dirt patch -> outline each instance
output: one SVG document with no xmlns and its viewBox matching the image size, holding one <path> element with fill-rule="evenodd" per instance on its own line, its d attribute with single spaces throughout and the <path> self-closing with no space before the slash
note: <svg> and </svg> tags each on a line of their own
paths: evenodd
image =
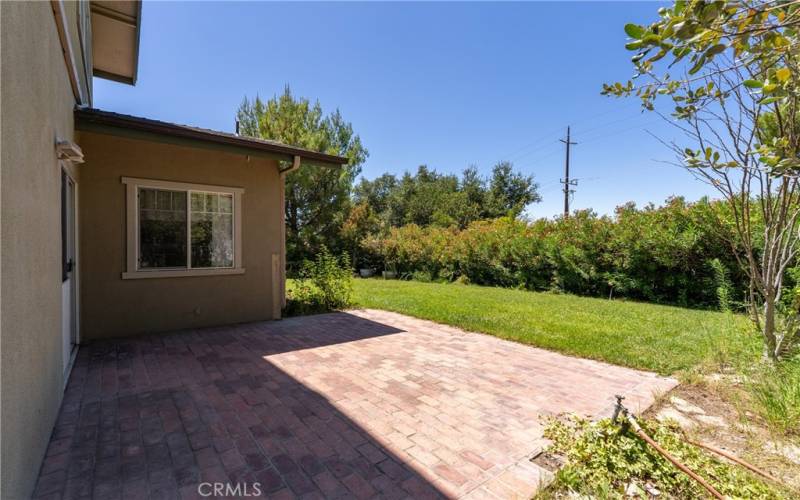
<svg viewBox="0 0 800 500">
<path fill-rule="evenodd" d="M 564 459 L 560 456 L 554 455 L 545 451 L 531 459 L 531 462 L 555 474 L 564 464 Z"/>
<path fill-rule="evenodd" d="M 785 437 L 774 435 L 756 413 L 749 412 L 746 393 L 733 384 L 716 380 L 711 380 L 705 383 L 680 385 L 665 395 L 646 411 L 643 416 L 651 418 L 671 418 L 679 422 L 686 433 L 691 439 L 714 446 L 750 462 L 780 480 L 783 484 L 800 492 L 800 461 L 794 461 L 792 452 L 798 444 L 791 442 Z"/>
</svg>

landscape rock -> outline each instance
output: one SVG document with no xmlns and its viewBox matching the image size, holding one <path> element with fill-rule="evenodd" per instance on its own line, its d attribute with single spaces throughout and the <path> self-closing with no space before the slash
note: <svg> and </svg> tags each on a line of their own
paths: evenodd
<svg viewBox="0 0 800 500">
<path fill-rule="evenodd" d="M 714 373 L 706 376 L 706 380 L 712 383 L 716 383 L 720 382 L 727 383 L 735 385 L 742 385 L 745 381 L 745 377 L 740 375 L 732 374 L 728 374 Z"/>
<path fill-rule="evenodd" d="M 656 487 L 649 483 L 645 484 L 645 489 L 649 495 L 653 497 L 657 497 L 661 495 L 661 492 Z"/>
<path fill-rule="evenodd" d="M 643 493 L 646 493 L 636 483 L 632 481 L 627 485 L 625 493 L 626 496 L 635 498 L 644 496 Z"/>
<path fill-rule="evenodd" d="M 775 453 L 794 463 L 800 464 L 800 446 L 788 443 L 775 442 L 771 441 L 766 441 L 764 447 L 767 451 Z"/>
<path fill-rule="evenodd" d="M 701 408 L 683 399 L 676 396 L 671 396 L 670 401 L 680 412 L 698 415 L 705 415 L 706 412 Z"/>
<path fill-rule="evenodd" d="M 693 428 L 696 424 L 693 420 L 685 415 L 675 408 L 669 406 L 660 410 L 656 416 L 659 421 L 663 422 L 667 420 L 672 420 L 678 423 L 682 428 Z"/>
<path fill-rule="evenodd" d="M 707 425 L 717 427 L 727 428 L 729 423 L 723 418 L 718 416 L 704 415 L 695 415 L 694 418 L 701 423 Z"/>
</svg>

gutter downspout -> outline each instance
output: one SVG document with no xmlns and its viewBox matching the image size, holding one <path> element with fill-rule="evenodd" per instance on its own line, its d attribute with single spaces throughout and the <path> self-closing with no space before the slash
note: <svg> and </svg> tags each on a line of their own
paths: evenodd
<svg viewBox="0 0 800 500">
<path fill-rule="evenodd" d="M 279 170 L 279 173 L 282 175 L 289 172 L 293 171 L 299 168 L 300 166 L 301 158 L 298 154 L 293 157 L 293 162 L 291 166 Z"/>
<path fill-rule="evenodd" d="M 295 155 L 291 166 L 279 170 L 280 182 L 280 205 L 283 212 L 283 220 L 281 226 L 281 257 L 280 282 L 281 308 L 286 308 L 286 234 L 285 211 L 286 202 L 285 201 L 285 178 L 286 174 L 298 169 L 301 163 L 301 156 Z"/>
</svg>

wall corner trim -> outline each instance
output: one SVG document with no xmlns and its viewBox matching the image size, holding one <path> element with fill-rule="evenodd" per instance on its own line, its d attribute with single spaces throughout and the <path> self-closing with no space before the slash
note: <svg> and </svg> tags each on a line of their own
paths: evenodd
<svg viewBox="0 0 800 500">
<path fill-rule="evenodd" d="M 67 20 L 65 11 L 64 0 L 51 0 L 50 3 L 52 9 L 66 67 L 72 90 L 76 103 L 80 105 L 90 105 L 89 97 L 84 95 L 78 75 L 78 70 L 72 45 L 68 32 L 67 25 Z"/>
</svg>

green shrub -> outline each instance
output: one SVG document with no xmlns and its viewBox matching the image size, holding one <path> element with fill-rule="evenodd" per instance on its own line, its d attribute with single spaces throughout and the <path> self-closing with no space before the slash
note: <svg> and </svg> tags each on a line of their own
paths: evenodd
<svg viewBox="0 0 800 500">
<path fill-rule="evenodd" d="M 300 269 L 299 276 L 294 282 L 287 301 L 287 316 L 317 313 L 346 308 L 352 305 L 353 297 L 352 273 L 348 256 L 344 254 L 339 257 L 332 255 L 327 248 L 323 247 L 314 261 L 305 261 Z"/>
<path fill-rule="evenodd" d="M 556 475 L 556 480 L 550 490 L 567 490 L 597 498 L 625 498 L 628 485 L 633 483 L 642 489 L 646 484 L 655 487 L 665 498 L 703 498 L 708 495 L 703 488 L 669 462 L 630 430 L 619 426 L 607 418 L 596 422 L 577 417 L 566 419 L 550 419 L 545 430 L 545 437 L 552 440 L 550 452 L 564 457 L 566 462 Z M 677 425 L 661 423 L 654 420 L 641 419 L 640 423 L 645 432 L 677 459 L 698 473 L 723 494 L 733 498 L 768 499 L 785 497 L 782 493 L 741 468 L 724 462 L 696 447 L 685 442 L 683 434 Z M 643 491 L 640 497 L 648 497 Z"/>
<path fill-rule="evenodd" d="M 716 284 L 716 292 L 718 301 L 719 309 L 726 312 L 732 310 L 732 287 L 726 267 L 722 263 L 719 258 L 715 258 L 709 261 L 709 264 L 713 271 Z"/>
<path fill-rule="evenodd" d="M 415 281 L 423 282 L 428 283 L 433 281 L 432 275 L 429 271 L 423 270 L 418 270 L 420 271 L 415 271 L 411 273 L 411 278 Z"/>
<path fill-rule="evenodd" d="M 687 203 L 681 198 L 672 198 L 663 207 L 647 206 L 641 209 L 629 204 L 618 208 L 614 216 L 600 216 L 589 210 L 577 211 L 567 218 L 541 219 L 531 222 L 507 217 L 491 220 L 473 222 L 464 228 L 409 225 L 389 228 L 383 233 L 366 238 L 363 242 L 363 253 L 371 255 L 385 267 L 402 273 L 427 272 L 433 281 L 443 280 L 454 281 L 462 277 L 475 284 L 534 290 L 547 290 L 599 297 L 619 297 L 685 306 L 711 308 L 741 303 L 748 283 L 732 254 L 729 241 L 733 234 L 728 225 L 719 222 L 727 217 L 723 204 L 702 200 L 696 203 Z"/>
</svg>

